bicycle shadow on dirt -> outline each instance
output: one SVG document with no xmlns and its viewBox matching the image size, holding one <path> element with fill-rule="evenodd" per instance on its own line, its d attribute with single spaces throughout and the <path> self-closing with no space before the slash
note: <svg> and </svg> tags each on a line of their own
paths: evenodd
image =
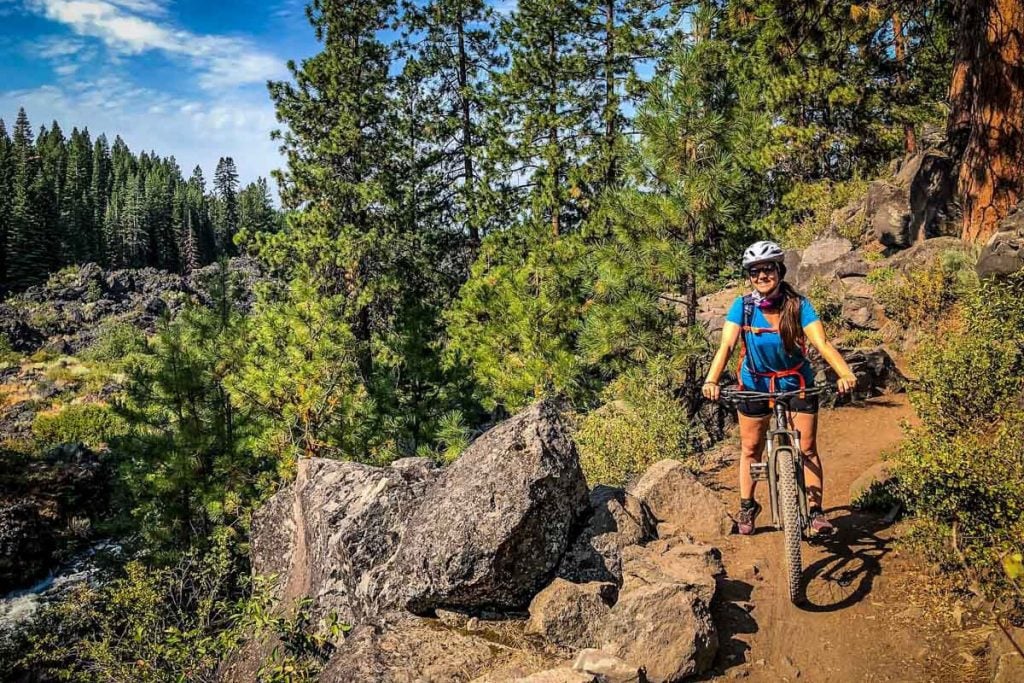
<svg viewBox="0 0 1024 683">
<path fill-rule="evenodd" d="M 800 592 L 803 599 L 797 606 L 806 612 L 819 613 L 840 611 L 860 602 L 871 592 L 875 578 L 881 573 L 881 559 L 890 552 L 893 539 L 880 537 L 879 533 L 891 526 L 892 522 L 876 514 L 857 511 L 846 505 L 829 510 L 835 532 L 829 537 L 812 540 L 812 545 L 825 551 L 827 555 L 806 565 L 801 577 Z M 841 511 L 848 513 L 838 517 L 833 515 Z"/>
</svg>

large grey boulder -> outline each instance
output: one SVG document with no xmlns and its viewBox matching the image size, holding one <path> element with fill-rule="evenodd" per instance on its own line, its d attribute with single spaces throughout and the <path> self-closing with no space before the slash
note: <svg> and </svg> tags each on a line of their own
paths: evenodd
<svg viewBox="0 0 1024 683">
<path fill-rule="evenodd" d="M 654 463 L 628 490 L 647 507 L 658 522 L 667 522 L 701 540 L 716 541 L 731 533 L 734 524 L 719 496 L 699 481 L 683 462 L 669 459 Z"/>
<path fill-rule="evenodd" d="M 624 562 L 622 592 L 626 593 L 650 585 L 665 583 L 677 585 L 699 596 L 707 605 L 711 604 L 716 592 L 716 577 L 725 574 L 720 551 L 711 546 L 689 542 L 684 538 L 667 538 L 654 541 L 646 546 L 632 546 L 624 550 Z"/>
<path fill-rule="evenodd" d="M 423 497 L 409 519 L 395 562 L 395 573 L 405 583 L 405 607 L 416 613 L 426 613 L 438 607 L 513 609 L 524 607 L 552 576 L 570 540 L 572 532 L 588 508 L 587 488 L 574 444 L 553 403 L 541 401 L 478 438 L 458 460 L 444 470 Z"/>
<path fill-rule="evenodd" d="M 908 217 L 909 199 L 909 190 L 884 180 L 875 180 L 869 186 L 866 201 L 866 212 L 874 237 L 885 246 L 897 248 L 904 248 L 910 245 L 911 240 Z"/>
<path fill-rule="evenodd" d="M 332 612 L 351 625 L 402 603 L 404 577 L 392 565 L 408 518 L 437 473 L 424 461 L 417 466 L 379 468 L 357 463 L 315 458 L 301 462 L 295 483 L 282 490 L 255 513 L 253 521 L 252 561 L 254 574 L 277 575 L 272 591 L 286 608 L 298 598 L 312 598 L 312 616 L 322 619 Z"/>
<path fill-rule="evenodd" d="M 947 221 L 955 192 L 956 170 L 954 161 L 940 149 L 930 148 L 906 158 L 895 175 L 888 180 L 876 180 L 869 185 L 865 206 L 865 216 L 876 239 L 887 247 L 902 249 L 913 243 L 941 234 Z"/>
<path fill-rule="evenodd" d="M 578 583 L 594 581 L 609 581 L 621 585 L 622 577 L 621 551 L 628 546 L 641 544 L 655 537 L 655 521 L 649 509 L 637 498 L 622 489 L 599 485 L 590 492 L 590 515 L 582 529 L 571 543 L 564 556 L 558 571 L 559 576 Z"/>
<path fill-rule="evenodd" d="M 619 594 L 615 584 L 598 582 L 574 583 L 557 578 L 535 596 L 529 607 L 530 618 L 526 626 L 527 633 L 543 637 L 549 643 L 568 649 L 592 648 L 595 643 L 594 630 L 606 615 Z"/>
<path fill-rule="evenodd" d="M 708 670 L 712 665 L 718 646 L 718 637 L 707 603 L 698 595 L 678 583 L 658 583 L 635 589 L 622 595 L 605 620 L 602 632 L 600 649 L 646 671 L 647 680 L 653 683 L 671 683 Z"/>
<path fill-rule="evenodd" d="M 975 269 L 981 278 L 1001 277 L 1019 272 L 1024 266 L 1024 203 L 1016 207 L 1011 213 L 998 224 L 997 231 L 984 245 Z"/>
<path fill-rule="evenodd" d="M 823 237 L 813 242 L 801 251 L 792 251 L 787 253 L 787 269 L 786 280 L 799 291 L 805 291 L 819 281 L 832 285 L 844 278 L 866 276 L 870 269 L 870 265 L 859 252 L 854 251 L 852 243 L 845 238 Z"/>
</svg>

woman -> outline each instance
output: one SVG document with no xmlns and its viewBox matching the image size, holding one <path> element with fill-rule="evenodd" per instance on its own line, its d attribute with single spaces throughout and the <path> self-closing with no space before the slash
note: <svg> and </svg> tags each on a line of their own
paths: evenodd
<svg viewBox="0 0 1024 683">
<path fill-rule="evenodd" d="M 823 327 L 811 303 L 785 282 L 784 252 L 775 242 L 761 241 L 750 246 L 743 255 L 742 266 L 753 287 L 751 294 L 737 298 L 726 317 L 719 348 L 713 360 L 703 387 L 703 395 L 712 401 L 719 398 L 719 378 L 738 339 L 744 344 L 739 378 L 742 387 L 756 391 L 787 391 L 813 386 L 813 371 L 806 355 L 805 345 L 808 340 L 838 375 L 838 392 L 843 393 L 854 389 L 856 378 L 838 351 L 827 341 Z M 754 532 L 756 518 L 762 508 L 754 499 L 755 484 L 750 473 L 750 464 L 761 460 L 770 414 L 768 400 L 742 401 L 738 406 L 741 442 L 740 475 L 740 508 L 737 518 L 738 533 L 748 535 Z M 810 511 L 810 527 L 815 534 L 831 534 L 833 527 L 822 512 L 822 467 L 816 448 L 818 401 L 816 396 L 791 401 L 793 426 L 800 434 Z"/>
</svg>

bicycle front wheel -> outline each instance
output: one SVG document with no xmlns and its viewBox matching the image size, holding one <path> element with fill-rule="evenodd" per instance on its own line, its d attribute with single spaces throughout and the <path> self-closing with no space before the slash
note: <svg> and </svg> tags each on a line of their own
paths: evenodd
<svg viewBox="0 0 1024 683">
<path fill-rule="evenodd" d="M 800 602 L 799 590 L 802 571 L 801 545 L 803 532 L 800 511 L 799 485 L 796 472 L 797 458 L 791 447 L 786 446 L 776 449 L 776 462 L 778 482 L 778 495 L 784 535 L 784 550 L 787 581 L 790 600 L 794 603 Z"/>
</svg>

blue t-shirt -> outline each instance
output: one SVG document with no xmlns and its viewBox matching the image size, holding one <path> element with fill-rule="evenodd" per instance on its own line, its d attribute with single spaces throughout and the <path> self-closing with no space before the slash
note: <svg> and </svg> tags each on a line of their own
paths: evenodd
<svg viewBox="0 0 1024 683">
<path fill-rule="evenodd" d="M 751 367 L 758 372 L 785 370 L 799 365 L 806 358 L 799 348 L 793 353 L 789 353 L 785 350 L 780 333 L 774 332 L 763 332 L 758 334 L 740 331 L 747 346 L 747 350 L 742 369 L 742 381 L 744 388 L 759 391 L 769 392 L 770 382 L 769 377 L 756 377 L 751 372 Z M 812 305 L 806 298 L 801 298 L 800 323 L 802 328 L 820 319 Z M 738 296 L 726 316 L 726 320 L 742 327 L 743 323 L 743 298 Z M 775 389 L 779 391 L 788 391 L 800 388 L 799 379 L 795 376 L 777 378 Z M 763 328 L 774 328 L 759 309 L 755 306 L 749 323 L 752 327 Z M 807 387 L 813 386 L 813 372 L 809 362 L 804 362 L 800 369 Z"/>
</svg>

